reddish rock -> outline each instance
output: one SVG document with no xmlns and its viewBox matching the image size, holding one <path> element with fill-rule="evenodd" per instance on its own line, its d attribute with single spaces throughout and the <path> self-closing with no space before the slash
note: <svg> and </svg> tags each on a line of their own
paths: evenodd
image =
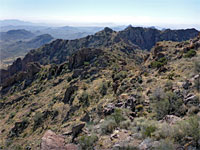
<svg viewBox="0 0 200 150">
<path fill-rule="evenodd" d="M 42 150 L 78 150 L 78 146 L 74 144 L 66 144 L 65 146 L 65 141 L 63 136 L 59 135 L 55 135 L 57 134 L 53 132 L 54 131 L 49 130 L 48 131 L 47 130 L 42 138 L 41 149 Z"/>
</svg>

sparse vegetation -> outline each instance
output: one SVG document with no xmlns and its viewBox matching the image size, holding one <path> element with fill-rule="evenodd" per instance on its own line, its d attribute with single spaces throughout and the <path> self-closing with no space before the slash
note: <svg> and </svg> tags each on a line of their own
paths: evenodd
<svg viewBox="0 0 200 150">
<path fill-rule="evenodd" d="M 158 60 L 151 63 L 151 67 L 154 68 L 159 68 L 167 64 L 167 58 L 165 57 L 163 57 Z"/>
<path fill-rule="evenodd" d="M 98 137 L 97 136 L 93 134 L 93 135 L 88 136 L 86 135 L 81 136 L 78 141 L 80 145 L 83 150 L 93 150 L 95 143 L 98 139 Z"/>
<path fill-rule="evenodd" d="M 193 49 L 189 50 L 184 56 L 186 58 L 191 58 L 195 56 L 196 55 L 196 51 Z"/>
</svg>

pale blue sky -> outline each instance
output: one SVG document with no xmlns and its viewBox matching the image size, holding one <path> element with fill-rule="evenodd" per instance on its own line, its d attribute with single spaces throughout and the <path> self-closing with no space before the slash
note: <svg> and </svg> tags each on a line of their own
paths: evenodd
<svg viewBox="0 0 200 150">
<path fill-rule="evenodd" d="M 177 26 L 196 27 L 200 26 L 200 0 L 0 0 L 0 19 L 18 19 L 28 21 L 39 22 L 43 22 L 57 24 L 102 24 L 107 24 L 111 23 L 116 24 L 121 24 L 150 25 L 161 25 Z"/>
</svg>

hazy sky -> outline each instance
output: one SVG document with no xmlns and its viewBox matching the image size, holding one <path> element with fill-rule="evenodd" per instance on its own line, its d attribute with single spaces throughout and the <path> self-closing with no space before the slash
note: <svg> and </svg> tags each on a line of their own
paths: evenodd
<svg viewBox="0 0 200 150">
<path fill-rule="evenodd" d="M 110 23 L 117 24 L 121 24 L 150 25 L 161 25 L 195 27 L 200 27 L 200 0 L 0 0 L 0 19 L 17 19 L 36 22 L 43 22 L 57 24 L 101 24 L 105 23 L 106 24 Z"/>
</svg>

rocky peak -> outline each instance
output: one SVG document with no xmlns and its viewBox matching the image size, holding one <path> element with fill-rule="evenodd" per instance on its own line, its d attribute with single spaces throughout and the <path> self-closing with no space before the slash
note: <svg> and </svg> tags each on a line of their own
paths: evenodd
<svg viewBox="0 0 200 150">
<path fill-rule="evenodd" d="M 105 31 L 107 33 L 112 33 L 113 31 L 111 28 L 107 27 L 105 27 L 103 31 Z"/>
</svg>

